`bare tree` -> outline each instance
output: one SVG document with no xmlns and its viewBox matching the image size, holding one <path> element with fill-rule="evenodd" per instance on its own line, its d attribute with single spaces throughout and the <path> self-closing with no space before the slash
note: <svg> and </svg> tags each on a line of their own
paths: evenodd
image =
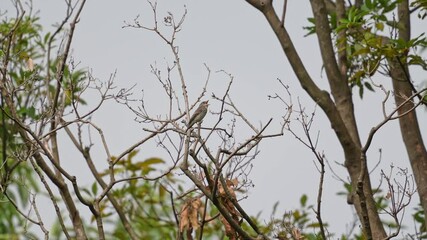
<svg viewBox="0 0 427 240">
<path fill-rule="evenodd" d="M 5 49 L 2 61 L 1 83 L 3 124 L 9 135 L 16 127 L 17 135 L 13 138 L 21 142 L 19 149 L 10 148 L 11 141 L 4 139 L 2 145 L 12 156 L 3 155 L 2 179 L 2 192 L 7 198 L 11 190 L 8 186 L 20 165 L 36 173 L 54 207 L 63 236 L 67 238 L 88 239 L 94 236 L 88 232 L 78 208 L 83 207 L 88 210 L 96 224 L 94 231 L 98 239 L 106 239 L 108 231 L 105 227 L 106 217 L 112 212 L 117 215 L 127 237 L 134 239 L 149 237 L 135 227 L 133 207 L 145 213 L 148 208 L 153 208 L 152 218 L 170 224 L 173 219 L 177 239 L 192 239 L 195 233 L 201 240 L 212 221 L 219 224 L 229 239 L 250 239 L 263 235 L 259 227 L 241 206 L 236 191 L 243 191 L 250 183 L 247 178 L 252 162 L 258 154 L 258 146 L 261 140 L 283 135 L 280 128 L 277 134 L 266 135 L 265 131 L 272 120 L 257 128 L 233 102 L 230 91 L 234 77 L 223 71 L 217 72 L 229 79 L 225 92 L 211 94 L 211 106 L 208 111 L 204 102 L 204 114 L 196 120 L 196 124 L 190 123 L 190 117 L 198 103 L 207 98 L 208 87 L 211 71 L 206 65 L 206 83 L 194 100 L 194 94 L 187 92 L 186 80 L 175 40 L 183 25 L 186 14 L 177 19 L 171 12 L 159 22 L 156 3 L 149 2 L 153 12 L 154 26 L 140 25 L 138 18 L 124 27 L 151 31 L 167 44 L 172 54 L 172 61 L 168 65 L 165 76 L 156 66 L 152 66 L 152 73 L 163 88 L 168 107 L 160 117 L 149 113 L 145 99 L 134 99 L 130 88 L 114 92 L 114 72 L 106 82 L 99 81 L 90 72 L 80 71 L 70 54 L 74 33 L 86 1 L 75 3 L 67 2 L 67 15 L 52 35 L 47 35 L 40 44 L 47 53 L 40 59 L 37 50 L 19 49 L 26 25 L 20 22 L 27 16 L 20 1 L 16 1 L 17 20 L 1 40 Z M 142 124 L 144 137 L 117 154 L 113 154 L 103 131 L 91 118 L 104 103 L 113 100 L 128 107 L 136 116 L 136 120 Z M 78 176 L 73 176 L 63 163 L 63 156 L 60 152 L 61 140 L 57 135 L 65 135 L 79 154 L 74 157 L 83 159 L 95 181 L 90 191 L 79 183 Z M 159 183 L 163 193 L 169 193 L 172 207 L 160 217 L 159 209 L 143 203 L 135 197 L 134 187 L 142 188 L 145 183 L 153 189 Z M 140 147 L 153 141 L 170 159 L 150 159 L 134 163 L 133 158 Z M 16 209 L 27 220 L 38 225 L 48 239 L 49 234 L 40 215 L 36 214 L 37 219 L 24 213 L 19 206 L 15 205 Z M 184 174 L 194 184 L 188 189 L 178 189 L 178 185 L 174 183 L 173 175 Z M 99 102 L 87 111 L 84 98 L 87 91 L 98 92 Z M 99 139 L 106 159 L 94 159 L 95 137 Z M 244 139 L 234 133 L 236 125 L 246 125 L 251 131 Z M 165 162 L 161 171 L 152 172 L 151 165 Z M 67 35 L 58 46 L 54 44 L 62 31 Z M 202 122 L 204 115 L 217 120 L 211 124 Z M 22 68 L 24 72 L 23 82 L 16 78 L 16 74 Z M 33 199 L 30 209 L 38 213 L 38 206 Z M 133 196 L 128 198 L 120 194 L 120 190 L 128 192 Z M 18 57 L 23 51 L 26 55 L 23 61 Z M 208 209 L 216 212 L 215 216 L 209 216 Z M 35 36 L 34 44 L 38 43 L 40 36 Z M 56 192 L 60 194 L 62 200 L 57 199 Z M 64 206 L 69 219 L 63 214 Z M 55 49 L 59 54 L 53 57 Z M 29 116 L 20 114 L 27 111 Z M 100 164 L 107 170 L 99 169 Z M 243 225 L 248 226 L 250 230 L 244 229 Z M 74 228 L 69 230 L 68 223 Z"/>
</svg>

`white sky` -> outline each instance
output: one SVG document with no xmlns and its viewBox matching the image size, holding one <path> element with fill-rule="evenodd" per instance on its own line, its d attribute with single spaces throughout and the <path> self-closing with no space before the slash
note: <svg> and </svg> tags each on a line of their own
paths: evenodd
<svg viewBox="0 0 427 240">
<path fill-rule="evenodd" d="M 219 95 L 226 86 L 228 79 L 222 74 L 213 73 L 218 70 L 225 70 L 235 77 L 231 92 L 236 104 L 254 124 L 265 123 L 273 116 L 270 133 L 278 131 L 281 123 L 280 117 L 284 112 L 283 106 L 275 101 L 268 100 L 267 95 L 278 93 L 285 97 L 285 92 L 275 79 L 279 78 L 289 85 L 295 105 L 298 97 L 304 106 L 310 111 L 315 105 L 301 89 L 273 32 L 262 15 L 243 0 L 237 1 L 222 0 L 212 1 L 158 1 L 158 14 L 161 20 L 168 10 L 178 17 L 183 11 L 183 5 L 187 5 L 188 13 L 182 32 L 177 35 L 186 80 L 192 101 L 197 97 L 206 77 L 205 63 L 212 69 L 212 74 L 206 100 L 214 92 Z M 159 85 L 150 73 L 150 64 L 157 62 L 158 66 L 164 66 L 165 59 L 171 62 L 171 54 L 165 44 L 153 33 L 135 29 L 121 29 L 125 21 L 131 22 L 139 14 L 141 19 L 152 23 L 152 13 L 147 1 L 110 1 L 92 0 L 87 2 L 76 31 L 73 43 L 73 58 L 84 68 L 91 68 L 94 76 L 104 81 L 117 69 L 116 86 L 120 88 L 136 85 L 135 96 L 140 96 L 140 90 L 144 89 L 147 103 L 152 111 L 161 112 Z M 252 215 L 262 211 L 267 222 L 274 202 L 280 201 L 278 212 L 289 211 L 299 206 L 299 199 L 302 194 L 308 194 L 310 204 L 315 204 L 319 175 L 313 163 L 315 157 L 288 132 L 284 137 L 263 140 L 260 146 L 261 153 L 255 161 L 250 177 L 256 186 L 249 191 L 249 198 L 241 203 Z M 289 1 L 286 26 L 302 59 L 313 78 L 322 87 L 326 87 L 325 73 L 321 74 L 321 64 L 316 36 L 304 37 L 306 32 L 301 28 L 307 25 L 306 18 L 312 16 L 308 1 Z M 144 136 L 141 125 L 133 122 L 133 114 L 121 106 L 110 104 L 96 113 L 93 119 L 96 124 L 103 128 L 114 155 L 118 154 L 131 144 Z M 390 163 L 400 167 L 408 167 L 407 156 L 400 135 L 398 123 L 393 121 L 379 131 L 368 153 L 368 158 L 373 166 L 379 159 L 378 149 L 382 148 L 382 164 L 371 175 L 375 187 L 380 177 L 380 168 L 388 172 Z M 331 171 L 327 168 L 323 204 L 323 219 L 330 224 L 329 231 L 339 234 L 346 231 L 346 224 L 352 220 L 351 211 L 344 198 L 334 193 L 344 190 L 341 183 L 333 178 Z M 373 93 L 366 91 L 362 102 L 355 91 L 355 105 L 361 138 L 364 143 L 370 128 L 382 121 L 381 109 L 382 92 Z M 318 108 L 312 134 L 320 131 L 319 151 L 324 151 L 335 171 L 343 178 L 347 178 L 346 171 L 333 162 L 343 163 L 342 150 L 320 108 Z M 42 22 L 47 31 L 52 24 L 61 20 L 65 12 L 65 3 L 55 0 L 35 1 L 34 8 L 39 9 Z M 69 161 L 81 161 L 65 167 L 77 175 L 80 183 L 92 183 L 92 179 L 87 179 L 82 171 L 81 159 L 75 160 L 71 156 Z M 418 116 L 425 137 L 427 116 L 425 110 L 420 110 Z M 144 148 L 140 157 L 145 158 L 158 155 L 158 149 Z M 426 82 L 426 77 L 420 72 L 412 78 L 417 83 Z M 414 27 L 414 33 L 423 31 L 420 24 Z M 211 111 L 220 105 L 211 101 Z M 106 158 L 99 154 L 100 167 Z M 241 139 L 253 135 L 242 132 Z M 388 85 L 389 80 L 383 80 L 383 84 Z M 279 8 L 283 1 L 277 1 Z M 395 106 L 390 102 L 389 109 Z M 299 127 L 295 121 L 293 127 Z"/>
</svg>

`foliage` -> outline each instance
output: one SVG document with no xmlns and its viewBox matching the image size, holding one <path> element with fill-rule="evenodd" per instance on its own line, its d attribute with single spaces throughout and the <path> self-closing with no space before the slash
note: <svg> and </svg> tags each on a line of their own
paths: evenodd
<svg viewBox="0 0 427 240">
<path fill-rule="evenodd" d="M 322 239 L 320 232 L 320 226 L 317 220 L 314 215 L 314 205 L 309 204 L 307 195 L 303 194 L 300 198 L 299 202 L 300 206 L 299 208 L 293 209 L 282 214 L 278 213 L 277 210 L 279 204 L 277 201 L 274 206 L 271 214 L 272 218 L 266 225 L 262 227 L 262 230 L 271 237 L 283 240 L 292 239 L 306 239 L 311 240 Z M 281 218 L 274 217 L 278 214 L 281 214 Z M 328 224 L 324 223 L 324 227 L 328 227 Z"/>
<path fill-rule="evenodd" d="M 176 226 L 173 205 L 171 201 L 171 197 L 162 183 L 169 184 L 174 184 L 178 180 L 171 174 L 167 174 L 164 179 L 153 181 L 138 181 L 137 179 L 128 181 L 115 188 L 112 193 L 120 202 L 133 227 L 141 238 L 152 239 L 162 237 L 168 237 L 172 239 L 176 234 Z M 143 175 L 146 176 L 157 170 L 165 162 L 161 159 L 157 158 L 150 158 L 143 160 L 135 160 L 138 151 L 134 151 L 129 154 L 127 158 L 120 162 L 118 167 L 114 169 L 116 176 L 126 176 L 130 178 Z M 110 216 L 114 214 L 114 210 L 106 199 L 101 205 L 101 213 L 106 217 Z M 116 227 L 112 234 L 118 239 L 126 238 L 127 234 L 122 228 Z M 97 193 L 96 188 L 92 188 L 95 197 Z"/>
<path fill-rule="evenodd" d="M 382 69 L 387 69 L 386 59 L 397 59 L 401 62 L 419 66 L 427 71 L 427 64 L 425 59 L 423 59 L 417 50 L 427 46 L 427 40 L 424 33 L 408 41 L 404 41 L 397 36 L 397 28 L 394 16 L 391 12 L 395 11 L 399 0 L 394 1 L 382 0 L 368 0 L 359 8 L 353 7 L 348 10 L 345 18 L 341 19 L 338 26 L 334 29 L 336 33 L 345 32 L 347 36 L 346 38 L 337 38 L 338 45 L 345 41 L 346 49 L 340 49 L 340 51 L 346 51 L 350 67 L 348 72 L 350 85 L 359 87 L 359 96 L 363 98 L 364 88 L 374 91 L 369 79 Z M 390 32 L 390 36 L 382 35 Z M 386 75 L 383 70 L 382 75 Z M 387 30 L 386 26 L 390 27 Z"/>
<path fill-rule="evenodd" d="M 2 163 L 0 169 L 0 184 L 1 188 L 0 197 L 0 213 L 0 233 L 4 236 L 11 236 L 24 234 L 31 235 L 26 226 L 27 220 L 16 210 L 22 208 L 28 208 L 33 195 L 40 191 L 33 171 L 27 161 L 28 155 L 17 154 L 24 148 L 24 144 L 17 131 L 17 126 L 13 121 L 9 120 L 8 115 L 10 111 L 4 103 L 4 98 L 1 96 L 0 127 L 1 145 L 0 155 Z M 36 110 L 32 104 L 35 96 L 26 92 L 37 86 L 41 79 L 36 76 L 36 71 L 29 70 L 27 66 L 28 59 L 41 59 L 43 50 L 41 40 L 41 26 L 38 22 L 39 18 L 26 16 L 16 28 L 14 33 L 13 38 L 8 38 L 11 33 L 10 31 L 16 23 L 17 19 L 2 19 L 0 26 L 0 39 L 4 39 L 0 42 L 1 47 L 0 56 L 0 65 L 5 66 L 4 58 L 9 50 L 11 58 L 8 59 L 10 67 L 8 70 L 10 77 L 14 79 L 14 83 L 17 88 L 17 109 L 13 109 L 26 121 L 32 121 L 37 119 Z"/>
<path fill-rule="evenodd" d="M 419 9 L 418 16 L 419 18 L 424 19 L 427 15 L 427 1 L 425 0 L 416 0 L 412 2 L 411 3 L 411 7 L 414 7 L 415 9 Z"/>
<path fill-rule="evenodd" d="M 39 184 L 31 162 L 32 150 L 27 150 L 27 147 L 18 130 L 21 126 L 10 117 L 15 113 L 20 121 L 35 129 L 41 128 L 40 121 L 49 114 L 49 108 L 46 108 L 46 102 L 48 98 L 53 96 L 56 82 L 51 76 L 57 72 L 58 59 L 48 59 L 48 52 L 55 40 L 50 33 L 43 34 L 43 30 L 38 15 L 23 15 L 22 18 L 2 18 L 0 25 L 0 37 L 1 41 L 0 64 L 7 67 L 2 70 L 2 82 L 9 78 L 10 82 L 2 90 L 0 117 L 1 121 L 0 125 L 1 147 L 0 155 L 2 163 L 0 169 L 1 185 L 0 200 L 5 203 L 0 204 L 0 232 L 4 236 L 24 235 L 31 237 L 32 233 L 27 229 L 31 226 L 25 216 L 16 210 L 32 209 L 33 196 L 40 193 Z M 86 76 L 83 70 L 70 70 L 67 65 L 63 70 L 64 87 L 69 93 L 65 106 L 71 106 L 71 98 L 78 98 L 83 105 L 84 101 L 77 96 L 82 89 L 80 85 Z M 14 95 L 14 109 L 10 109 L 3 94 L 10 90 Z M 51 62 L 49 70 L 43 67 L 47 59 Z"/>
<path fill-rule="evenodd" d="M 398 27 L 394 18 L 397 5 L 401 0 L 388 1 L 390 0 L 365 0 L 360 8 L 354 6 L 349 8 L 346 12 L 346 16 L 336 24 L 336 13 L 330 13 L 329 17 L 331 29 L 334 29 L 337 47 L 345 43 L 345 48 L 337 50 L 346 52 L 348 63 L 348 68 L 349 84 L 353 87 L 357 86 L 359 90 L 359 95 L 362 99 L 365 90 L 374 91 L 373 87 L 370 80 L 376 73 L 386 75 L 387 64 L 386 59 L 397 59 L 403 63 L 420 67 L 427 71 L 427 60 L 422 58 L 420 50 L 427 48 L 427 39 L 424 32 L 408 41 L 404 41 L 397 36 Z M 421 8 L 419 17 L 423 19 L 426 15 L 426 4 L 425 0 L 411 2 L 411 6 Z M 307 32 L 306 36 L 314 34 L 316 28 L 314 18 L 309 18 L 310 26 L 303 27 Z M 346 38 L 337 37 L 340 32 L 345 32 Z"/>
<path fill-rule="evenodd" d="M 419 228 L 418 231 L 420 234 L 419 239 L 423 239 L 427 238 L 427 231 L 425 223 L 425 219 L 424 212 L 421 206 L 419 204 L 415 209 L 415 213 L 413 214 L 413 218 L 415 222 L 419 224 Z"/>
</svg>

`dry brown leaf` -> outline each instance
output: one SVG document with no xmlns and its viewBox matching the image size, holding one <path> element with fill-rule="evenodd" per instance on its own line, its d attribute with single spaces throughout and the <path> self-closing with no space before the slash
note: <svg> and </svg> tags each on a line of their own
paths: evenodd
<svg viewBox="0 0 427 240">
<path fill-rule="evenodd" d="M 187 201 L 182 208 L 180 215 L 180 224 L 179 228 L 182 233 L 185 229 L 197 229 L 200 225 L 198 220 L 199 218 L 199 213 L 202 206 L 202 202 L 201 202 L 200 198 L 192 198 Z"/>
<path fill-rule="evenodd" d="M 238 235 L 236 231 L 234 231 L 234 230 L 227 220 L 226 220 L 221 214 L 220 219 L 224 226 L 226 235 L 230 240 L 236 240 L 238 239 Z"/>
<path fill-rule="evenodd" d="M 237 185 L 238 184 L 238 180 L 236 179 L 228 180 L 227 178 L 226 182 L 226 186 L 228 191 L 233 199 L 236 199 L 236 195 L 234 189 Z M 218 190 L 221 196 L 226 196 L 227 193 L 226 192 L 224 188 L 223 184 L 219 183 L 218 186 Z"/>
<path fill-rule="evenodd" d="M 199 223 L 198 218 L 199 208 L 201 207 L 202 203 L 200 199 L 201 198 L 197 198 L 193 200 L 191 204 L 191 211 L 189 216 L 191 225 L 194 228 L 192 229 L 196 229 L 199 227 Z"/>
<path fill-rule="evenodd" d="M 187 204 L 185 204 L 182 209 L 180 215 L 180 224 L 179 229 L 180 227 L 180 232 L 183 232 L 185 228 L 187 228 L 189 225 L 189 209 Z"/>
<path fill-rule="evenodd" d="M 236 187 L 238 184 L 238 180 L 239 179 L 235 178 L 231 180 L 226 180 L 229 182 L 230 182 L 231 185 L 232 183 L 233 187 Z"/>
<path fill-rule="evenodd" d="M 219 198 L 222 203 L 229 213 L 233 219 L 235 221 L 240 224 L 240 220 L 241 216 L 239 212 L 236 209 L 233 203 L 233 201 L 237 201 L 237 197 L 234 190 L 238 183 L 237 179 L 228 180 L 228 178 L 225 182 L 226 187 L 221 183 L 218 184 L 218 188 Z M 225 219 L 222 215 L 220 219 L 224 226 L 226 235 L 229 239 L 239 239 L 238 234 L 232 227 L 226 219 Z"/>
</svg>

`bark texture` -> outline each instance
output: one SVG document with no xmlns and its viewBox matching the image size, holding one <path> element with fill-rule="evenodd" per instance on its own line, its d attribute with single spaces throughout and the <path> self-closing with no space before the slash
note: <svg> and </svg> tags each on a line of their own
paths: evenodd
<svg viewBox="0 0 427 240">
<path fill-rule="evenodd" d="M 414 108 L 415 106 L 413 101 L 408 101 L 397 111 L 401 116 L 399 119 L 400 128 L 402 136 L 402 139 L 405 145 L 415 179 L 420 199 L 420 202 L 424 210 L 425 222 L 427 222 L 427 153 L 420 130 L 416 112 Z M 414 94 L 408 65 L 405 61 L 406 55 L 389 59 L 390 71 L 392 79 L 396 106 L 399 106 L 412 95 Z M 398 6 L 398 18 L 399 38 L 405 41 L 409 41 L 411 38 L 411 29 L 409 3 L 408 0 L 403 0 Z"/>
</svg>

